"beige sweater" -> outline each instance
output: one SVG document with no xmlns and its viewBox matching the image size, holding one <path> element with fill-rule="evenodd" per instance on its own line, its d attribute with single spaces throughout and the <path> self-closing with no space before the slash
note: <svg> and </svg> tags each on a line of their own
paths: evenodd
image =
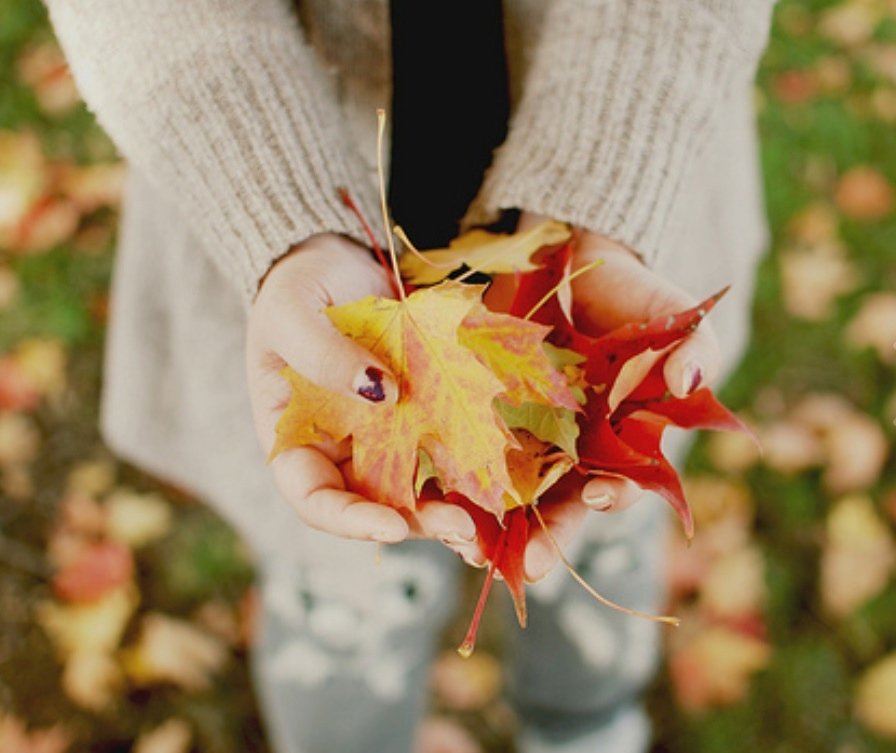
<svg viewBox="0 0 896 753">
<path fill-rule="evenodd" d="M 132 166 L 114 287 L 103 410 L 104 431 L 112 447 L 131 460 L 206 497 L 240 528 L 257 551 L 306 551 L 314 546 L 275 493 L 250 425 L 242 363 L 245 311 L 271 262 L 307 235 L 330 230 L 363 239 L 357 223 L 337 199 L 337 186 L 348 186 L 369 218 L 377 217 L 374 161 L 375 109 L 389 105 L 390 60 L 387 0 L 302 0 L 297 16 L 286 0 L 46 0 L 57 33 L 86 100 Z M 772 0 L 505 0 L 508 51 L 515 102 L 510 131 L 467 218 L 471 223 L 489 220 L 502 208 L 514 207 L 549 215 L 608 235 L 636 249 L 655 267 L 698 296 L 733 281 L 736 293 L 720 308 L 716 322 L 731 362 L 744 344 L 753 267 L 764 237 L 751 102 L 751 82 L 767 37 Z"/>
</svg>

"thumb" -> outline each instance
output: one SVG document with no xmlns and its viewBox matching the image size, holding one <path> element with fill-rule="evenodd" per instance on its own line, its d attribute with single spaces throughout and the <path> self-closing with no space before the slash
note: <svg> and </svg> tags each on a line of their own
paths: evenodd
<svg viewBox="0 0 896 753">
<path fill-rule="evenodd" d="M 336 393 L 347 394 L 375 403 L 394 403 L 399 395 L 395 378 L 387 366 L 370 352 L 339 332 L 322 313 L 305 311 L 303 316 L 292 318 L 287 322 L 277 322 L 271 340 L 278 344 L 277 353 L 290 367 L 316 384 Z"/>
</svg>

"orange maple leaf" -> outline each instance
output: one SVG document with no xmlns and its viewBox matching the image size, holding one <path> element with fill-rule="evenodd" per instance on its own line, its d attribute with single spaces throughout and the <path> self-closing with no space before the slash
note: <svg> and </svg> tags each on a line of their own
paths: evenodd
<svg viewBox="0 0 896 753">
<path fill-rule="evenodd" d="M 492 312 L 481 305 L 474 308 L 463 320 L 458 332 L 460 342 L 474 352 L 506 386 L 502 399 L 515 407 L 529 402 L 565 408 L 576 411 L 580 409 L 564 375 L 554 367 L 543 347 L 543 343 L 552 328 L 513 316 Z"/>
</svg>

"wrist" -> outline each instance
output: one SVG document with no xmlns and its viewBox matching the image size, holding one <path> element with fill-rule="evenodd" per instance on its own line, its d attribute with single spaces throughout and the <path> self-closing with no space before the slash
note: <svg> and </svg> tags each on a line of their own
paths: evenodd
<svg viewBox="0 0 896 753">
<path fill-rule="evenodd" d="M 337 254 L 342 253 L 358 254 L 368 258 L 370 257 L 369 249 L 347 236 L 331 232 L 326 232 L 313 235 L 293 245 L 273 261 L 258 283 L 256 297 L 270 279 L 286 272 L 291 265 L 301 254 L 312 250 L 329 252 Z"/>
</svg>

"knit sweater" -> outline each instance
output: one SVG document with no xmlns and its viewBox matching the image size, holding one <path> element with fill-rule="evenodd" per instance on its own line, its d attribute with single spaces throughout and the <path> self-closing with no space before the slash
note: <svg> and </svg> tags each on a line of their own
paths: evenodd
<svg viewBox="0 0 896 753">
<path fill-rule="evenodd" d="M 251 429 L 242 369 L 245 311 L 270 265 L 296 243 L 318 232 L 337 232 L 365 241 L 359 225 L 338 199 L 337 187 L 348 186 L 367 217 L 378 217 L 375 171 L 375 109 L 389 106 L 390 60 L 387 0 L 302 0 L 297 11 L 286 0 L 46 0 L 56 31 L 84 97 L 133 168 L 116 269 L 102 423 L 112 447 L 141 465 L 211 499 L 260 552 L 293 549 L 302 532 L 275 494 Z M 513 103 L 509 132 L 466 218 L 467 224 L 489 222 L 505 207 L 529 210 L 600 232 L 635 249 L 650 263 L 698 296 L 733 281 L 736 293 L 716 321 L 730 362 L 743 344 L 754 260 L 764 241 L 751 102 L 752 79 L 767 38 L 771 0 L 504 0 Z"/>
</svg>

